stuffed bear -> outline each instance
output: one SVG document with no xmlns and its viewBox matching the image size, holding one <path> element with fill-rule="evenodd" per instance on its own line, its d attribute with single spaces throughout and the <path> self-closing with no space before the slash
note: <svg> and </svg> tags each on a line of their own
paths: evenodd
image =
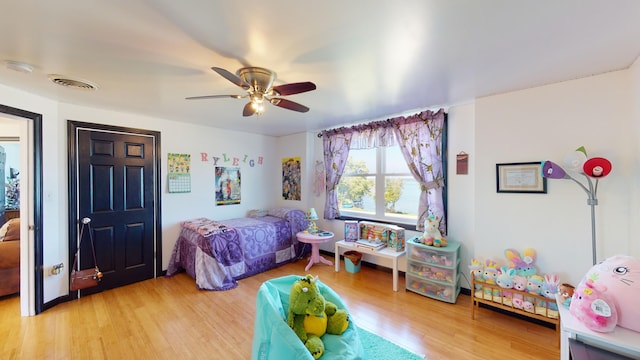
<svg viewBox="0 0 640 360">
<path fill-rule="evenodd" d="M 305 345 L 315 359 L 320 358 L 324 352 L 324 344 L 321 338 L 325 333 L 340 335 L 348 328 L 348 317 L 347 312 L 343 309 L 338 309 L 334 303 L 325 300 L 318 288 L 317 283 L 317 278 L 309 274 L 295 282 L 291 287 L 287 320 L 288 324 Z"/>
<path fill-rule="evenodd" d="M 562 304 L 568 309 L 571 302 L 571 299 L 574 293 L 575 289 L 576 288 L 572 285 L 567 283 L 562 283 L 564 284 L 559 285 L 558 289 L 560 296 L 562 300 Z"/>
</svg>

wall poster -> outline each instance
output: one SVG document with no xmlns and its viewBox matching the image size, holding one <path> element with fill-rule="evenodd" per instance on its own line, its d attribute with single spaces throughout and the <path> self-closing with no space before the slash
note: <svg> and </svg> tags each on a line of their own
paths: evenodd
<svg viewBox="0 0 640 360">
<path fill-rule="evenodd" d="M 240 204 L 241 196 L 241 175 L 239 167 L 215 167 L 215 183 L 216 205 L 227 205 Z"/>
<path fill-rule="evenodd" d="M 301 157 L 293 157 L 291 158 L 282 158 L 282 172 L 283 176 L 282 183 L 282 198 L 285 200 L 301 200 Z"/>
</svg>

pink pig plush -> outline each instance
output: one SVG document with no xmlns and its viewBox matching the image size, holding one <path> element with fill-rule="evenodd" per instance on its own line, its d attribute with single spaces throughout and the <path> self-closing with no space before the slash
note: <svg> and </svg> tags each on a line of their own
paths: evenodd
<svg viewBox="0 0 640 360">
<path fill-rule="evenodd" d="M 570 306 L 570 312 L 589 328 L 595 331 L 605 332 L 612 331 L 616 325 L 640 332 L 640 307 L 637 306 L 637 302 L 640 297 L 640 259 L 624 255 L 617 255 L 607 259 L 591 268 L 575 290 Z M 575 301 L 579 302 L 574 305 Z"/>
</svg>

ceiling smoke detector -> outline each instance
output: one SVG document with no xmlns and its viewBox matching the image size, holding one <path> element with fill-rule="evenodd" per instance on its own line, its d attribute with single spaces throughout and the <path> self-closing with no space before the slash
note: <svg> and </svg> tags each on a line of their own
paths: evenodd
<svg viewBox="0 0 640 360">
<path fill-rule="evenodd" d="M 8 60 L 4 61 L 4 66 L 8 69 L 19 72 L 28 74 L 32 73 L 33 69 L 34 68 L 30 65 L 26 63 L 21 62 L 17 61 Z"/>
<path fill-rule="evenodd" d="M 98 86 L 95 84 L 85 80 L 79 79 L 69 78 L 71 77 L 55 74 L 51 74 L 47 76 L 52 82 L 58 85 L 82 90 L 97 90 Z"/>
</svg>

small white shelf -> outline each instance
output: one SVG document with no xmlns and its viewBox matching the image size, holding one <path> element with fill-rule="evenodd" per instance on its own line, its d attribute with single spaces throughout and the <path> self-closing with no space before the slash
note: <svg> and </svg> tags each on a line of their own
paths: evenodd
<svg viewBox="0 0 640 360">
<path fill-rule="evenodd" d="M 399 259 L 405 256 L 405 251 L 396 251 L 393 249 L 387 247 L 377 250 L 369 249 L 361 247 L 355 245 L 355 242 L 347 242 L 343 240 L 335 242 L 335 271 L 340 272 L 340 255 L 346 251 L 352 250 L 353 251 L 357 251 L 364 254 L 368 254 L 377 257 L 385 258 L 391 260 L 392 264 L 393 278 L 393 290 L 398 292 L 398 269 Z"/>
</svg>

